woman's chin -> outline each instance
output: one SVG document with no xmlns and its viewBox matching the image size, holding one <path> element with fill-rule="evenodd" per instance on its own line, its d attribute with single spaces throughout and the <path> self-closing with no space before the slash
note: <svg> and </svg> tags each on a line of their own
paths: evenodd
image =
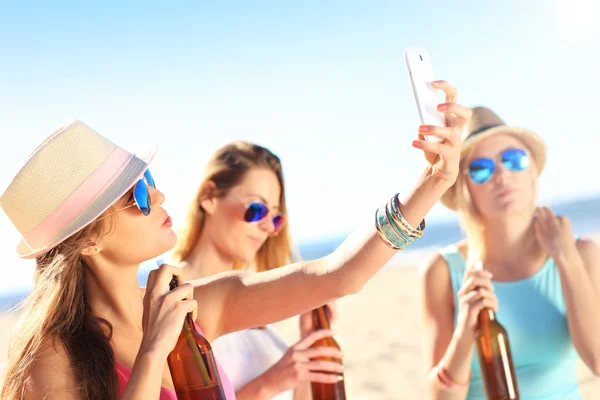
<svg viewBox="0 0 600 400">
<path fill-rule="evenodd" d="M 235 259 L 240 260 L 238 261 L 242 263 L 245 265 L 253 265 L 255 261 L 256 256 L 256 252 L 254 251 L 249 251 L 244 254 L 238 254 L 238 255 Z"/>
<path fill-rule="evenodd" d="M 152 256 L 148 259 L 153 259 L 160 256 L 174 248 L 177 242 L 177 237 L 174 232 L 171 236 L 163 240 L 155 245 L 152 250 Z"/>
</svg>

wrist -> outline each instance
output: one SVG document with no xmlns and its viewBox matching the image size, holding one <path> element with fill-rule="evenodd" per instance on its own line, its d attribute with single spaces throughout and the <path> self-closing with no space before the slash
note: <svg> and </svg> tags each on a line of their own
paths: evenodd
<svg viewBox="0 0 600 400">
<path fill-rule="evenodd" d="M 435 374 L 435 377 L 445 389 L 450 390 L 459 390 L 468 387 L 470 382 L 470 377 L 466 380 L 462 382 L 458 382 L 453 379 L 449 374 L 442 359 L 434 368 L 432 372 Z"/>
<path fill-rule="evenodd" d="M 457 176 L 449 176 L 441 175 L 435 172 L 432 166 L 428 166 L 425 171 L 425 180 L 431 183 L 434 187 L 439 189 L 444 192 L 453 186 L 457 179 Z"/>
<path fill-rule="evenodd" d="M 463 331 L 455 331 L 446 352 L 442 358 L 432 371 L 432 374 L 439 383 L 447 389 L 459 389 L 467 386 L 470 381 L 471 368 L 470 367 L 474 339 L 474 335 Z"/>
<path fill-rule="evenodd" d="M 151 375 L 151 371 L 156 371 L 162 373 L 166 360 L 167 356 L 153 349 L 146 349 L 140 348 L 135 360 L 133 368 L 139 371 L 145 375 Z"/>
<path fill-rule="evenodd" d="M 142 358 L 145 362 L 149 362 L 151 360 L 160 360 L 165 361 L 169 355 L 170 351 L 166 351 L 159 346 L 154 343 L 145 343 L 143 340 L 140 347 L 137 358 Z"/>
<path fill-rule="evenodd" d="M 476 331 L 463 327 L 459 326 L 454 330 L 452 337 L 451 342 L 455 347 L 460 349 L 465 348 L 470 348 L 475 340 L 476 335 Z"/>
</svg>

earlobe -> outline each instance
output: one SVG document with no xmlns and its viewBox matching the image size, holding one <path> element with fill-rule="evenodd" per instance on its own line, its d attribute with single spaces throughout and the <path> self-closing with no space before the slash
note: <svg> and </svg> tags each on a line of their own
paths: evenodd
<svg viewBox="0 0 600 400">
<path fill-rule="evenodd" d="M 87 247 L 82 250 L 81 255 L 86 256 L 93 256 L 99 254 L 102 250 L 98 244 L 94 242 L 94 243 L 89 244 L 91 245 Z"/>
</svg>

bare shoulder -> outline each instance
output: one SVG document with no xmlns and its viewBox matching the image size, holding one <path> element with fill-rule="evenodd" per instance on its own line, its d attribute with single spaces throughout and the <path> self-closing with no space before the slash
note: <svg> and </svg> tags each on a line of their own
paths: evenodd
<svg viewBox="0 0 600 400">
<path fill-rule="evenodd" d="M 591 239 L 587 238 L 579 238 L 576 243 L 577 249 L 579 253 L 587 267 L 587 268 L 591 268 L 593 266 L 597 267 L 600 263 L 600 247 L 597 242 Z"/>
<path fill-rule="evenodd" d="M 577 240 L 576 244 L 578 250 L 582 255 L 587 254 L 599 254 L 600 250 L 600 247 L 598 241 L 593 240 L 589 238 L 584 237 Z"/>
<path fill-rule="evenodd" d="M 68 354 L 64 346 L 59 341 L 55 341 L 48 340 L 32 366 L 26 389 L 26 399 L 36 399 L 40 398 L 49 399 L 79 399 L 77 389 L 74 371 Z"/>
<path fill-rule="evenodd" d="M 422 280 L 429 281 L 427 280 L 442 281 L 445 283 L 449 283 L 450 275 L 447 262 L 439 251 L 436 251 L 424 261 L 419 270 L 419 274 Z M 454 244 L 463 257 L 468 253 L 467 241 L 463 240 Z"/>
<path fill-rule="evenodd" d="M 444 270 L 449 277 L 447 262 L 439 251 L 436 251 L 424 260 L 419 269 L 419 274 L 421 279 L 428 280 L 432 278 L 437 277 L 444 274 Z"/>
<path fill-rule="evenodd" d="M 440 252 L 435 252 L 423 262 L 419 270 L 419 277 L 422 295 L 426 302 L 434 300 L 434 302 L 441 301 L 452 300 L 452 292 L 449 269 L 446 261 Z"/>
</svg>

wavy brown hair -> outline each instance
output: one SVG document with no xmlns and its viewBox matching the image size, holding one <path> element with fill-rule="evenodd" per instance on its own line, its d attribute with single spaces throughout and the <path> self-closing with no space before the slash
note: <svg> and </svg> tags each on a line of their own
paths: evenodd
<svg viewBox="0 0 600 400">
<path fill-rule="evenodd" d="M 119 394 L 115 366 L 114 354 L 109 342 L 112 334 L 112 328 L 108 321 L 94 316 L 90 308 L 90 303 L 86 295 L 85 278 L 88 268 L 80 254 L 87 247 L 93 245 L 93 240 L 102 236 L 110 229 L 111 222 L 100 221 L 95 221 L 54 248 L 36 258 L 35 281 L 33 290 L 26 300 L 23 314 L 12 332 L 5 378 L 0 397 L 4 400 L 21 400 L 30 389 L 29 380 L 35 364 L 50 346 L 62 346 L 69 358 L 80 398 L 88 400 L 118 399 Z"/>
<path fill-rule="evenodd" d="M 173 251 L 173 259 L 180 261 L 188 257 L 198 242 L 204 227 L 205 213 L 200 204 L 203 185 L 211 180 L 217 188 L 217 195 L 222 196 L 226 195 L 230 189 L 239 184 L 247 172 L 253 169 L 262 168 L 270 170 L 275 174 L 280 185 L 281 191 L 279 202 L 279 210 L 286 219 L 277 236 L 269 237 L 257 253 L 255 261 L 255 267 L 257 271 L 264 271 L 288 264 L 293 258 L 288 222 L 282 166 L 279 158 L 268 149 L 259 145 L 243 141 L 235 141 L 220 148 L 212 155 L 205 168 L 205 172 L 195 196 L 189 207 L 185 228 L 179 234 L 179 239 Z M 242 263 L 237 261 L 233 269 L 239 269 L 243 267 Z"/>
</svg>

